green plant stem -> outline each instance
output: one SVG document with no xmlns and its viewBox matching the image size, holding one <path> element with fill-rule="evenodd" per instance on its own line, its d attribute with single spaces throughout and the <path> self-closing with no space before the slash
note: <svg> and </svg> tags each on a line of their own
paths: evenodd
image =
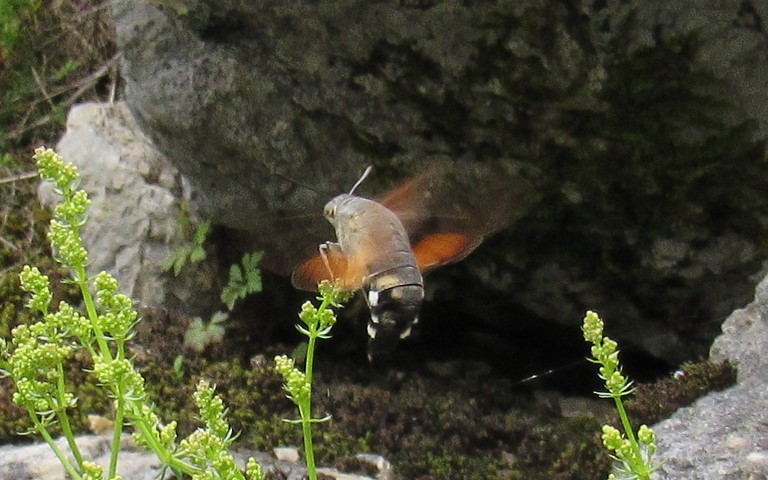
<svg viewBox="0 0 768 480">
<path fill-rule="evenodd" d="M 124 414 L 125 408 L 124 391 L 123 393 L 121 388 L 118 396 L 117 397 L 116 402 L 114 425 L 110 457 L 109 469 L 107 478 L 111 479 L 116 476 L 118 463 L 118 455 L 120 451 L 122 431 L 123 431 Z"/>
<path fill-rule="evenodd" d="M 134 426 L 140 433 L 142 440 L 146 443 L 146 447 L 150 450 L 157 456 L 161 463 L 171 469 L 177 475 L 182 472 L 191 476 L 200 472 L 197 468 L 179 459 L 163 445 L 156 441 L 152 426 L 149 426 L 141 414 L 142 407 L 140 402 L 129 400 L 131 404 L 131 415 L 134 419 Z"/>
<path fill-rule="evenodd" d="M 108 478 L 112 479 L 116 475 L 121 442 L 121 437 L 123 432 L 126 410 L 126 394 L 123 390 L 123 386 L 118 386 L 118 390 L 115 402 L 115 411 L 114 426 L 111 450 L 109 469 L 109 474 Z M 116 340 L 117 348 L 116 357 L 119 359 L 125 358 L 125 347 L 124 349 L 125 340 Z"/>
<path fill-rule="evenodd" d="M 633 461 L 635 470 L 633 470 L 636 474 L 639 480 L 651 480 L 650 474 L 652 470 L 649 470 L 645 460 L 643 458 L 642 452 L 641 448 L 629 419 L 629 417 L 621 400 L 621 395 L 615 395 L 614 398 L 616 406 L 625 434 L 631 445 L 634 458 Z"/>
<path fill-rule="evenodd" d="M 313 444 L 311 425 L 311 400 L 305 408 L 300 408 L 300 411 L 302 419 L 302 431 L 304 439 L 304 443 L 305 457 L 307 469 L 307 473 L 310 480 L 317 480 L 316 466 L 314 457 Z"/>
<path fill-rule="evenodd" d="M 636 463 L 636 468 L 645 468 L 645 463 L 642 457 L 641 449 L 622 401 L 621 400 L 621 394 L 617 395 L 613 395 L 614 400 L 625 434 L 631 445 L 634 458 L 633 463 Z M 646 472 L 636 472 L 639 480 L 650 480 L 650 474 Z"/>
<path fill-rule="evenodd" d="M 96 340 L 99 346 L 99 350 L 105 361 L 111 361 L 113 358 L 103 332 L 97 320 L 98 315 L 93 297 L 90 288 L 87 275 L 84 266 L 77 266 L 75 272 L 75 281 L 80 288 L 87 314 L 90 320 L 95 333 Z"/>
<path fill-rule="evenodd" d="M 306 405 L 300 405 L 300 413 L 302 421 L 302 430 L 304 442 L 305 458 L 307 469 L 307 473 L 310 480 L 316 480 L 317 476 L 314 455 L 311 423 L 312 425 L 312 410 L 311 406 L 312 402 L 313 366 L 316 342 L 318 335 L 318 323 L 310 324 L 305 367 L 305 377 L 310 389 Z M 324 299 L 317 311 L 322 311 L 328 307 L 328 301 Z"/>
<path fill-rule="evenodd" d="M 82 480 L 82 476 L 78 471 L 71 463 L 58 446 L 48 431 L 44 424 L 40 422 L 37 413 L 32 410 L 27 410 L 34 424 L 35 430 L 43 437 L 72 479 L 77 480 Z"/>
<path fill-rule="evenodd" d="M 620 395 L 614 396 L 615 404 L 624 430 L 627 437 L 631 444 L 636 456 L 640 457 L 640 450 L 639 445 L 636 439 L 635 434 L 627 414 Z"/>
<path fill-rule="evenodd" d="M 57 392 L 58 397 L 57 416 L 66 440 L 78 466 L 82 467 L 84 459 L 80 450 L 75 441 L 75 435 L 70 423 L 69 418 L 66 412 L 66 397 L 65 399 L 66 387 L 63 367 L 60 363 L 57 368 L 58 369 Z"/>
</svg>

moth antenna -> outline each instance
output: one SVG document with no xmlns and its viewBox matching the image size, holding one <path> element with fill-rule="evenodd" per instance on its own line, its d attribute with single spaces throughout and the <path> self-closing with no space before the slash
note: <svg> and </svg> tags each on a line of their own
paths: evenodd
<svg viewBox="0 0 768 480">
<path fill-rule="evenodd" d="M 353 186 L 349 192 L 349 195 L 352 195 L 356 189 L 366 178 L 369 174 L 372 169 L 372 165 L 369 165 L 365 170 L 359 179 Z"/>
<path fill-rule="evenodd" d="M 262 159 L 261 161 L 262 165 L 266 168 L 269 173 L 290 182 L 300 186 L 310 191 L 314 192 L 318 194 L 322 194 L 325 192 L 322 192 L 310 185 L 302 181 L 296 179 L 288 175 L 276 170 L 273 166 L 269 165 L 266 161 Z"/>
<path fill-rule="evenodd" d="M 275 171 L 274 174 L 283 179 L 293 183 L 308 190 L 318 194 L 322 194 L 325 192 L 322 192 L 310 185 L 302 181 L 293 178 L 285 174 Z"/>
</svg>

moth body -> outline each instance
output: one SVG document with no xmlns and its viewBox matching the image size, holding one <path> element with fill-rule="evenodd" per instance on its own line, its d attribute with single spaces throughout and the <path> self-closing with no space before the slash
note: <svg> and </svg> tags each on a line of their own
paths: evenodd
<svg viewBox="0 0 768 480">
<path fill-rule="evenodd" d="M 531 193 L 525 181 L 503 170 L 476 165 L 472 168 L 435 167 L 405 182 L 382 199 L 375 201 L 354 195 L 355 190 L 371 171 L 370 166 L 349 192 L 335 197 L 325 205 L 324 215 L 335 228 L 336 241 L 320 244 L 319 253 L 300 264 L 293 270 L 292 283 L 299 289 L 314 290 L 320 280 L 340 280 L 347 290 L 363 289 L 370 312 L 369 329 L 369 357 L 393 350 L 399 339 L 407 337 L 418 317 L 424 297 L 423 274 L 441 266 L 461 260 L 478 246 L 486 236 L 500 229 L 525 211 Z M 474 185 L 484 185 L 482 190 L 467 188 Z"/>
<path fill-rule="evenodd" d="M 358 286 L 363 290 L 371 315 L 368 325 L 368 333 L 371 338 L 370 350 L 373 355 L 379 349 L 386 349 L 398 339 L 407 337 L 417 319 L 424 296 L 423 279 L 404 226 L 396 214 L 378 202 L 348 194 L 342 194 L 331 200 L 325 207 L 325 216 L 335 228 L 338 248 L 347 261 L 345 280 L 351 288 Z M 336 275 L 342 272 L 329 272 Z"/>
</svg>

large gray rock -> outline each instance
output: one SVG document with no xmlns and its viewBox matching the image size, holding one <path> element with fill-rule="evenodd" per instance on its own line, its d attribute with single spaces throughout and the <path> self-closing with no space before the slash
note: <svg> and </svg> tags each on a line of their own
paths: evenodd
<svg viewBox="0 0 768 480">
<path fill-rule="evenodd" d="M 768 40 L 762 29 L 768 10 L 766 2 L 686 0 L 584 1 L 461 2 L 450 0 L 375 2 L 360 0 L 313 2 L 187 0 L 183 1 L 111 0 L 123 57 L 127 102 L 145 131 L 193 183 L 202 215 L 243 232 L 243 242 L 266 250 L 265 265 L 283 273 L 333 233 L 326 225 L 303 221 L 335 194 L 347 190 L 368 163 L 378 171 L 362 191 L 383 192 L 385 183 L 418 170 L 426 159 L 437 154 L 457 162 L 522 162 L 542 201 L 489 248 L 469 258 L 452 280 L 437 281 L 444 298 L 466 303 L 457 314 L 476 317 L 470 324 L 492 323 L 492 333 L 519 326 L 525 318 L 576 325 L 587 307 L 601 311 L 617 331 L 610 333 L 672 363 L 705 353 L 716 333 L 720 319 L 745 302 L 766 255 L 767 163 L 764 142 L 768 135 Z M 482 192 L 483 184 L 463 188 Z"/>
<path fill-rule="evenodd" d="M 182 180 L 177 171 L 141 132 L 125 104 L 120 102 L 113 104 L 88 103 L 74 106 L 68 115 L 66 132 L 55 148 L 58 153 L 78 167 L 81 177 L 80 187 L 87 191 L 91 200 L 87 222 L 82 231 L 82 238 L 89 255 L 88 274 L 108 271 L 119 281 L 122 291 L 144 306 L 168 308 L 182 305 L 190 312 L 210 312 L 216 305 L 214 262 L 196 264 L 178 277 L 164 271 L 164 266 L 173 251 L 190 242 L 181 229 Z M 53 193 L 51 183 L 42 183 L 40 190 L 41 202 L 49 206 L 60 200 Z"/>
<path fill-rule="evenodd" d="M 656 478 L 660 480 L 668 479 L 707 480 L 723 479 L 738 480 L 768 479 L 768 358 L 768 276 L 757 287 L 754 301 L 742 309 L 733 312 L 722 326 L 723 334 L 717 338 L 711 349 L 711 358 L 716 361 L 730 360 L 738 367 L 738 380 L 736 385 L 726 390 L 712 393 L 676 413 L 655 427 L 659 449 L 658 460 L 661 466 Z"/>
</svg>

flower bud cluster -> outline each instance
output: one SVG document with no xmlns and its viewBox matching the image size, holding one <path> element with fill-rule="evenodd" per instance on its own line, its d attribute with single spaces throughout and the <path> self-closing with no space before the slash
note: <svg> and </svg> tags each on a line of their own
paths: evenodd
<svg viewBox="0 0 768 480">
<path fill-rule="evenodd" d="M 175 450 L 175 444 L 177 436 L 177 422 L 173 421 L 165 425 L 163 425 L 159 418 L 154 412 L 151 406 L 145 403 L 141 405 L 140 410 L 135 416 L 143 423 L 152 429 L 151 438 L 159 440 L 162 446 L 171 451 Z M 138 429 L 133 433 L 133 438 L 137 445 L 147 448 L 150 448 L 148 436 L 143 435 Z"/>
<path fill-rule="evenodd" d="M 285 355 L 279 355 L 274 358 L 276 371 L 282 375 L 285 383 L 283 387 L 293 402 L 299 405 L 305 402 L 309 401 L 311 393 L 311 387 L 307 381 L 305 374 L 295 367 L 294 360 Z"/>
<path fill-rule="evenodd" d="M 96 298 L 98 303 L 101 307 L 102 313 L 98 318 L 99 326 L 102 332 L 106 334 L 111 334 L 113 338 L 120 339 L 125 339 L 130 333 L 138 318 L 138 314 L 133 308 L 133 303 L 131 299 L 125 295 L 117 293 L 119 287 L 117 282 L 111 275 L 106 272 L 101 272 L 94 278 L 94 286 L 96 289 Z"/>
<path fill-rule="evenodd" d="M 320 331 L 328 331 L 325 333 L 330 333 L 330 327 L 332 327 L 336 320 L 334 312 L 330 309 L 326 308 L 318 308 L 308 301 L 301 305 L 301 309 L 299 316 L 300 320 L 311 329 L 314 328 Z"/>
<path fill-rule="evenodd" d="M 198 429 L 180 442 L 179 453 L 189 458 L 191 462 L 199 467 L 200 471 L 192 476 L 194 480 L 216 480 L 232 478 L 238 478 L 240 472 L 231 454 L 227 453 L 223 440 L 207 429 Z"/>
<path fill-rule="evenodd" d="M 355 290 L 351 291 L 345 288 L 341 282 L 331 282 L 327 280 L 322 280 L 318 286 L 319 295 L 318 299 L 322 301 L 327 301 L 329 305 L 335 308 L 340 308 L 355 295 Z"/>
<path fill-rule="evenodd" d="M 75 402 L 74 397 L 68 393 L 58 395 L 58 382 L 62 373 L 62 364 L 71 354 L 71 347 L 63 343 L 55 343 L 41 342 L 40 338 L 47 335 L 47 325 L 43 322 L 31 325 L 22 325 L 15 328 L 13 332 L 13 352 L 4 351 L 3 366 L 9 376 L 13 377 L 16 383 L 16 391 L 13 395 L 13 402 L 19 406 L 47 417 L 50 412 L 71 407 Z"/>
<path fill-rule="evenodd" d="M 76 183 L 79 178 L 79 174 L 76 167 L 73 164 L 65 162 L 63 158 L 52 149 L 43 147 L 35 149 L 34 159 L 36 160 L 41 179 L 52 181 L 54 184 L 58 193 L 65 197 L 76 187 Z"/>
<path fill-rule="evenodd" d="M 103 480 L 103 470 L 101 466 L 97 463 L 85 460 L 82 464 L 83 471 L 82 476 L 83 480 Z M 117 477 L 109 480 L 117 480 L 121 477 Z"/>
<path fill-rule="evenodd" d="M 93 330 L 92 325 L 88 318 L 84 316 L 73 307 L 65 301 L 59 302 L 58 311 L 53 316 L 56 320 L 58 326 L 73 336 L 81 340 L 84 344 L 89 344 L 93 334 Z"/>
<path fill-rule="evenodd" d="M 211 432 L 226 442 L 232 437 L 232 432 L 226 418 L 226 411 L 222 398 L 215 394 L 214 388 L 206 380 L 201 380 L 197 386 L 196 391 L 193 395 L 199 410 L 201 418 Z"/>
<path fill-rule="evenodd" d="M 85 266 L 88 262 L 88 256 L 87 251 L 83 246 L 79 233 L 74 230 L 71 225 L 62 222 L 56 219 L 51 220 L 48 236 L 57 261 L 65 265 L 74 267 Z"/>
<path fill-rule="evenodd" d="M 627 479 L 649 479 L 653 468 L 652 457 L 656 450 L 654 432 L 644 424 L 638 430 L 636 439 L 621 399 L 632 392 L 631 383 L 621 372 L 618 356 L 618 348 L 616 342 L 603 335 L 604 323 L 594 311 L 588 311 L 583 320 L 582 329 L 585 340 L 592 344 L 591 351 L 592 356 L 591 361 L 600 365 L 599 376 L 605 382 L 608 392 L 597 394 L 602 397 L 614 399 L 625 434 L 611 425 L 603 425 L 601 437 L 604 447 L 611 452 L 617 463 L 615 470 L 618 475 L 612 473 L 608 480 Z"/>
<path fill-rule="evenodd" d="M 632 455 L 632 446 L 630 441 L 624 437 L 622 433 L 615 427 L 608 425 L 604 425 L 602 428 L 602 433 L 601 437 L 604 447 L 609 450 L 615 452 L 616 456 L 620 458 L 626 458 Z"/>
<path fill-rule="evenodd" d="M 605 383 L 608 389 L 608 393 L 599 393 L 600 396 L 614 398 L 630 394 L 633 390 L 629 381 L 621 372 L 618 355 L 619 353 L 616 342 L 608 337 L 603 336 L 604 323 L 594 311 L 588 311 L 583 321 L 582 329 L 585 340 L 592 344 L 591 351 L 592 358 L 590 360 L 601 365 L 599 369 L 599 376 Z"/>
<path fill-rule="evenodd" d="M 246 464 L 246 478 L 254 480 L 266 479 L 261 466 L 253 457 L 249 457 Z"/>
<path fill-rule="evenodd" d="M 101 384 L 110 387 L 115 394 L 119 394 L 123 397 L 136 401 L 144 401 L 146 394 L 143 377 L 136 371 L 131 361 L 125 358 L 121 358 L 106 360 L 98 356 L 95 360 L 93 371 Z"/>
<path fill-rule="evenodd" d="M 232 432 L 225 418 L 226 412 L 222 399 L 215 392 L 215 387 L 211 386 L 209 382 L 202 380 L 198 384 L 194 395 L 201 417 L 207 427 L 195 431 L 186 438 L 180 441 L 177 454 L 189 460 L 199 470 L 191 475 L 194 480 L 214 480 L 243 478 L 242 474 L 228 449 L 234 439 Z M 261 470 L 261 466 L 252 458 L 248 458 L 245 477 L 251 480 L 262 480 L 266 479 Z"/>
<path fill-rule="evenodd" d="M 21 286 L 23 290 L 31 294 L 31 297 L 28 303 L 28 308 L 39 311 L 44 314 L 48 313 L 48 308 L 52 299 L 52 294 L 50 288 L 49 278 L 41 273 L 37 267 L 32 267 L 25 265 L 19 275 Z"/>
<path fill-rule="evenodd" d="M 613 453 L 613 457 L 618 463 L 616 470 L 619 475 L 611 474 L 608 480 L 615 480 L 619 478 L 648 478 L 643 476 L 649 474 L 654 470 L 652 458 L 657 448 L 655 441 L 655 435 L 652 429 L 645 425 L 640 426 L 637 434 L 639 453 L 631 440 L 627 438 L 617 429 L 609 425 L 604 425 L 602 429 L 602 442 L 605 448 Z"/>
<path fill-rule="evenodd" d="M 57 205 L 54 209 L 54 217 L 60 220 L 65 224 L 77 229 L 81 227 L 85 224 L 87 217 L 87 209 L 90 205 L 90 200 L 87 194 L 84 190 L 76 190 L 68 197 L 64 197 L 65 201 Z"/>
<path fill-rule="evenodd" d="M 301 310 L 299 314 L 299 318 L 306 328 L 300 325 L 296 325 L 297 330 L 303 334 L 312 337 L 316 337 L 325 339 L 330 338 L 330 332 L 336 321 L 336 316 L 334 312 L 330 307 L 341 308 L 343 302 L 346 302 L 354 292 L 350 292 L 344 289 L 339 282 L 334 283 L 324 280 L 318 285 L 319 295 L 317 298 L 321 301 L 321 305 L 317 307 L 308 301 L 301 306 Z"/>
</svg>

